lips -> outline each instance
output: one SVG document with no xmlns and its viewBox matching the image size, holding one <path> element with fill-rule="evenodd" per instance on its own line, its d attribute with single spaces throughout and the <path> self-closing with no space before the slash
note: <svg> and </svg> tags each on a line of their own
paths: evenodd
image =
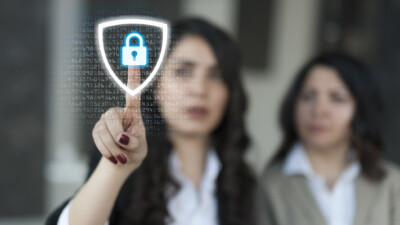
<svg viewBox="0 0 400 225">
<path fill-rule="evenodd" d="M 208 111 L 206 107 L 196 106 L 192 107 L 189 107 L 186 111 L 190 118 L 197 119 L 201 119 L 205 118 L 208 114 Z"/>
<path fill-rule="evenodd" d="M 324 126 L 320 125 L 311 125 L 310 127 L 309 125 L 309 130 L 312 132 L 322 132 L 326 130 L 326 128 Z"/>
</svg>

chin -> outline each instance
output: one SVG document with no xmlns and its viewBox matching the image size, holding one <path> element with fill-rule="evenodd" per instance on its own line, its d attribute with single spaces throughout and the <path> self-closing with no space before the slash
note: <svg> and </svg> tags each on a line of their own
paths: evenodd
<svg viewBox="0 0 400 225">
<path fill-rule="evenodd" d="M 314 138 L 310 138 L 304 141 L 304 144 L 306 144 L 315 149 L 324 149 L 329 148 L 333 146 L 334 146 L 334 142 L 332 140 L 328 140 L 321 137 L 318 137 Z"/>
<path fill-rule="evenodd" d="M 181 124 L 173 129 L 175 133 L 181 133 L 186 135 L 195 136 L 207 136 L 211 134 L 212 128 L 211 130 L 209 126 L 206 126 L 206 124 L 191 123 L 187 123 L 185 124 Z"/>
</svg>

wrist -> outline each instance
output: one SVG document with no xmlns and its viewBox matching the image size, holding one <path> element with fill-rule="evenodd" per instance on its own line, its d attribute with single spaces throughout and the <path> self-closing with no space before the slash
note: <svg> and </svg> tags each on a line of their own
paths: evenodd
<svg viewBox="0 0 400 225">
<path fill-rule="evenodd" d="M 131 164 L 123 164 L 119 163 L 115 165 L 106 158 L 103 156 L 100 161 L 98 167 L 99 170 L 101 170 L 101 173 L 112 178 L 113 179 L 119 180 L 124 182 L 131 174 L 133 172 L 137 169 L 138 166 Z"/>
</svg>

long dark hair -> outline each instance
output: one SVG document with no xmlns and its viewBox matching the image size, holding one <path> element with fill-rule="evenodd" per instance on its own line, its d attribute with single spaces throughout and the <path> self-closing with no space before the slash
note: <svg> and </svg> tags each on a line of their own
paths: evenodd
<svg viewBox="0 0 400 225">
<path fill-rule="evenodd" d="M 280 125 L 283 132 L 283 140 L 279 148 L 277 153 L 273 158 L 272 163 L 276 163 L 283 160 L 287 155 L 292 146 L 299 138 L 295 124 L 294 113 L 297 97 L 304 82 L 311 69 L 315 66 L 320 65 L 328 66 L 336 70 L 341 79 L 343 80 L 356 102 L 356 108 L 354 116 L 351 123 L 352 135 L 351 146 L 355 149 L 362 168 L 362 174 L 366 177 L 375 181 L 380 179 L 384 176 L 384 172 L 380 165 L 380 159 L 384 146 L 381 134 L 381 129 L 383 113 L 383 104 L 375 81 L 371 72 L 365 64 L 343 53 L 324 53 L 312 59 L 303 67 L 295 78 L 281 105 L 280 116 Z"/>
<path fill-rule="evenodd" d="M 252 220 L 253 191 L 255 184 L 254 178 L 244 161 L 244 153 L 249 144 L 249 139 L 245 129 L 244 118 L 246 107 L 246 99 L 240 78 L 240 56 L 235 42 L 224 32 L 204 20 L 198 19 L 187 19 L 174 23 L 171 27 L 171 42 L 170 51 L 184 35 L 195 34 L 205 39 L 212 48 L 222 71 L 224 80 L 229 90 L 229 97 L 225 114 L 219 126 L 213 131 L 211 138 L 222 166 L 221 170 L 217 179 L 217 191 L 219 224 L 224 225 L 245 225 L 253 224 Z M 149 87 L 142 95 L 142 114 L 145 125 L 148 144 L 148 154 L 141 166 L 129 178 L 121 192 L 126 193 L 122 196 L 130 196 L 128 200 L 119 198 L 121 209 L 115 209 L 115 220 L 122 219 L 130 224 L 151 225 L 157 225 L 164 224 L 169 217 L 165 192 L 172 185 L 175 189 L 175 193 L 179 190 L 179 186 L 168 172 L 168 158 L 171 152 L 172 145 L 167 136 L 168 128 L 159 109 L 159 105 L 155 99 L 155 91 Z M 158 83 L 157 79 L 154 84 Z"/>
</svg>

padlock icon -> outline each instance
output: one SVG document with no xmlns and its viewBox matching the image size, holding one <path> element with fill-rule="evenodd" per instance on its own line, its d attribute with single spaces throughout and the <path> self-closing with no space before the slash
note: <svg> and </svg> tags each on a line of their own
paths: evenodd
<svg viewBox="0 0 400 225">
<path fill-rule="evenodd" d="M 144 40 L 141 34 L 136 32 L 131 32 L 125 39 L 125 44 L 126 45 L 121 48 L 121 61 L 123 66 L 138 66 L 142 67 L 147 65 L 148 61 L 148 57 L 147 48 L 144 44 Z M 132 38 L 137 38 L 138 40 L 138 45 L 132 46 L 130 44 Z"/>
</svg>

